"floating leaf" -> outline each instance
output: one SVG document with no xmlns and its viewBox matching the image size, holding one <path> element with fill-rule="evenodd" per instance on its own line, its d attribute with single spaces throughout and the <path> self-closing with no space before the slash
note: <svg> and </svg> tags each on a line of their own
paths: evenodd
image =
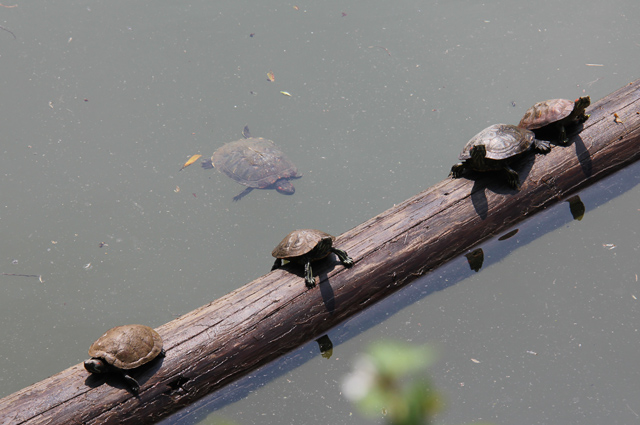
<svg viewBox="0 0 640 425">
<path fill-rule="evenodd" d="M 275 81 L 275 77 L 273 71 L 269 71 L 267 74 L 267 80 L 271 82 L 273 82 Z"/>
<path fill-rule="evenodd" d="M 281 94 L 286 96 L 290 97 L 293 96 L 289 93 L 285 91 L 280 91 Z"/>
<path fill-rule="evenodd" d="M 185 168 L 194 163 L 203 155 L 200 154 L 196 154 L 189 158 L 182 167 L 179 171 L 180 171 Z"/>
</svg>

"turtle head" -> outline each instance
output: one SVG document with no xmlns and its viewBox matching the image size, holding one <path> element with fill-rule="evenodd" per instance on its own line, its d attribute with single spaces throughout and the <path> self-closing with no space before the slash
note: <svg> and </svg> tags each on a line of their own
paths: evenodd
<svg viewBox="0 0 640 425">
<path fill-rule="evenodd" d="M 280 179 L 274 183 L 275 189 L 280 193 L 288 195 L 291 195 L 295 193 L 295 189 L 293 185 L 286 179 Z"/>
<path fill-rule="evenodd" d="M 589 96 L 585 96 L 579 98 L 575 100 L 574 108 L 571 114 L 577 121 L 582 123 L 588 119 L 589 115 L 585 115 L 585 109 L 589 106 L 591 101 Z"/>
<path fill-rule="evenodd" d="M 475 161 L 483 161 L 486 155 L 486 149 L 485 145 L 481 144 L 477 145 L 475 145 L 471 150 L 470 154 L 472 159 Z"/>
<path fill-rule="evenodd" d="M 107 372 L 108 368 L 107 364 L 102 359 L 96 358 L 92 358 L 85 361 L 84 364 L 85 369 L 89 372 L 98 374 L 102 373 Z"/>
<path fill-rule="evenodd" d="M 590 105 L 590 96 L 585 96 L 579 98 L 575 100 L 575 104 L 574 109 L 576 110 L 580 110 L 584 111 L 584 109 Z"/>
</svg>

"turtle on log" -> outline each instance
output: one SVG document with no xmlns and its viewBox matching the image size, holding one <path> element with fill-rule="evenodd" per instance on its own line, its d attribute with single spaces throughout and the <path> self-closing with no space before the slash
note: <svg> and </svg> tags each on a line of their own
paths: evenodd
<svg viewBox="0 0 640 425">
<path fill-rule="evenodd" d="M 299 229 L 291 232 L 273 249 L 272 254 L 276 259 L 271 271 L 281 267 L 283 259 L 295 263 L 305 265 L 305 282 L 307 287 L 312 288 L 316 285 L 311 266 L 312 262 L 325 258 L 332 252 L 336 254 L 341 262 L 346 267 L 351 267 L 354 263 L 353 259 L 343 250 L 333 247 L 333 243 L 335 239 L 332 235 L 315 229 Z"/>
<path fill-rule="evenodd" d="M 115 327 L 109 330 L 90 346 L 88 353 L 91 358 L 84 362 L 84 366 L 87 371 L 94 374 L 109 373 L 120 375 L 127 383 L 132 392 L 137 395 L 139 390 L 139 385 L 136 379 L 130 376 L 128 371 L 139 367 L 150 362 L 159 356 L 164 356 L 163 343 L 162 339 L 156 331 L 148 326 L 135 324 Z"/>
<path fill-rule="evenodd" d="M 513 125 L 501 124 L 494 124 L 475 135 L 465 146 L 459 157 L 462 162 L 455 164 L 451 169 L 450 175 L 454 178 L 459 178 L 467 168 L 477 171 L 494 171 L 503 170 L 506 174 L 508 183 L 510 187 L 517 190 L 520 186 L 519 174 L 508 165 L 531 149 L 544 153 L 550 152 L 550 144 L 546 141 L 536 139 L 533 132 Z"/>
<path fill-rule="evenodd" d="M 569 141 L 567 136 L 566 127 L 583 123 L 590 117 L 585 113 L 585 109 L 590 105 L 590 96 L 584 96 L 573 101 L 565 99 L 552 99 L 537 103 L 526 111 L 518 126 L 530 130 L 535 131 L 538 137 L 551 132 L 551 137 L 558 138 L 562 144 L 566 145 Z"/>
</svg>

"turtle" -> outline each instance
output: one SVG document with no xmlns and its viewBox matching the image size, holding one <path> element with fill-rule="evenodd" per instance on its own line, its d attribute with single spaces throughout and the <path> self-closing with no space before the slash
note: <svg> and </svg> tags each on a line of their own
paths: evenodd
<svg viewBox="0 0 640 425">
<path fill-rule="evenodd" d="M 565 99 L 552 99 L 537 103 L 526 111 L 518 126 L 530 130 L 539 130 L 538 133 L 542 133 L 547 130 L 551 131 L 565 146 L 569 141 L 564 127 L 585 122 L 590 116 L 585 114 L 585 110 L 590 104 L 590 96 L 584 96 L 573 101 Z"/>
<path fill-rule="evenodd" d="M 88 353 L 92 357 L 84 362 L 84 366 L 87 371 L 94 374 L 107 373 L 119 374 L 126 381 L 133 393 L 137 395 L 139 390 L 139 383 L 126 372 L 141 366 L 150 362 L 159 356 L 164 356 L 163 341 L 159 334 L 153 329 L 144 325 L 133 324 L 115 327 L 109 330 L 94 342 L 90 347 Z"/>
<path fill-rule="evenodd" d="M 272 255 L 276 260 L 271 270 L 274 270 L 282 266 L 284 260 L 299 264 L 304 264 L 305 268 L 305 283 L 308 288 L 312 288 L 316 285 L 311 266 L 311 262 L 325 258 L 332 252 L 336 254 L 341 262 L 346 267 L 351 267 L 354 263 L 353 259 L 343 250 L 333 247 L 335 237 L 327 233 L 313 229 L 299 229 L 291 232 L 273 249 Z"/>
<path fill-rule="evenodd" d="M 459 178 L 467 168 L 477 171 L 485 171 L 502 170 L 506 172 L 509 186 L 517 190 L 520 186 L 518 173 L 509 166 L 511 162 L 531 149 L 544 153 L 550 152 L 550 144 L 546 141 L 536 139 L 533 132 L 514 125 L 500 124 L 495 124 L 486 128 L 471 138 L 459 155 L 459 159 L 463 161 L 454 165 L 451 169 L 450 175 L 454 178 Z"/>
<path fill-rule="evenodd" d="M 232 199 L 237 202 L 256 188 L 261 189 L 274 189 L 283 194 L 290 195 L 295 194 L 295 189 L 289 180 L 301 177 L 296 167 L 275 145 L 273 141 L 263 138 L 252 137 L 247 125 L 242 132 L 244 138 L 224 145 L 215 151 L 210 160 L 203 161 L 202 167 L 209 169 L 215 167 L 229 177 L 241 184 L 248 187 Z"/>
</svg>

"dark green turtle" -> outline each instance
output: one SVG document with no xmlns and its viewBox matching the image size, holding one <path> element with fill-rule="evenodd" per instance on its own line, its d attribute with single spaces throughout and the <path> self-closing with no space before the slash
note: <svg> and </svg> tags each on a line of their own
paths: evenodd
<svg viewBox="0 0 640 425">
<path fill-rule="evenodd" d="M 272 271 L 282 266 L 282 260 L 287 260 L 294 263 L 305 265 L 305 282 L 307 287 L 311 288 L 315 286 L 315 279 L 312 272 L 311 262 L 325 258 L 332 252 L 336 254 L 345 267 L 351 267 L 354 263 L 352 258 L 344 251 L 333 247 L 334 237 L 322 231 L 311 229 L 302 229 L 291 231 L 274 249 L 271 255 L 276 258 Z"/>
<path fill-rule="evenodd" d="M 549 142 L 536 139 L 533 132 L 513 125 L 501 124 L 494 124 L 478 133 L 467 143 L 459 157 L 463 161 L 454 165 L 451 169 L 450 175 L 454 178 L 459 178 L 467 168 L 477 171 L 491 171 L 502 170 L 506 173 L 508 184 L 514 189 L 519 189 L 520 185 L 518 173 L 509 166 L 509 164 L 532 148 L 545 154 L 551 150 Z"/>
<path fill-rule="evenodd" d="M 142 325 L 126 325 L 111 328 L 90 346 L 88 353 L 92 357 L 84 362 L 85 369 L 93 374 L 108 373 L 118 374 L 124 378 L 133 393 L 137 394 L 139 390 L 139 383 L 126 372 L 141 366 L 153 360 L 160 355 L 164 357 L 163 342 L 159 334 L 152 328 Z"/>
<path fill-rule="evenodd" d="M 238 201 L 249 193 L 255 188 L 262 189 L 275 189 L 280 193 L 290 195 L 295 193 L 295 189 L 289 180 L 302 177 L 298 173 L 296 166 L 276 147 L 273 141 L 267 139 L 251 137 L 248 127 L 246 125 L 243 131 L 244 139 L 228 143 L 216 150 L 210 160 L 202 161 L 203 168 L 216 168 L 239 183 L 248 187 L 232 199 Z"/>
<path fill-rule="evenodd" d="M 585 122 L 590 116 L 585 114 L 585 110 L 590 104 L 590 97 L 586 96 L 578 98 L 574 101 L 563 99 L 552 99 L 537 103 L 527 110 L 519 123 L 519 127 L 531 130 L 536 130 L 536 133 L 552 132 L 552 137 L 558 137 L 563 144 L 567 144 L 569 140 L 567 136 L 565 127 Z"/>
</svg>

